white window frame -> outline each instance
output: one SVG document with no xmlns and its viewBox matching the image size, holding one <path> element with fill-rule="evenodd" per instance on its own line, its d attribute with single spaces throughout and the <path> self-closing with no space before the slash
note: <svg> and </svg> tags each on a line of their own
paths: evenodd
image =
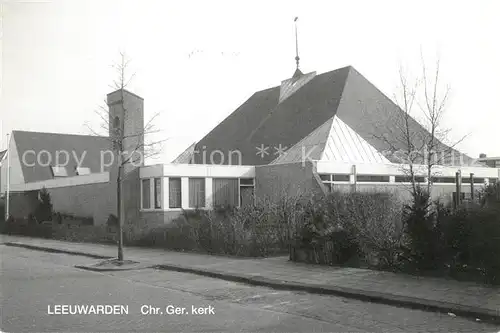
<svg viewBox="0 0 500 333">
<path fill-rule="evenodd" d="M 53 177 L 58 177 L 56 178 L 63 177 L 68 177 L 68 173 L 66 167 L 58 166 L 51 166 L 51 170 Z M 64 174 L 62 175 L 60 175 L 60 174 L 62 170 Z"/>
<path fill-rule="evenodd" d="M 151 187 L 152 189 L 151 183 L 153 183 L 155 182 L 151 180 L 154 178 L 144 178 L 140 179 L 140 210 L 143 211 L 150 211 L 155 210 L 151 208 L 152 206 Z M 144 189 L 144 181 L 149 181 L 150 190 L 149 207 L 147 208 L 144 207 L 144 193 L 143 195 Z"/>
<path fill-rule="evenodd" d="M 255 193 L 255 178 L 253 177 L 242 177 L 238 178 L 238 208 L 242 207 L 241 206 L 241 187 L 250 187 L 254 188 L 254 195 Z M 241 179 L 252 179 L 252 184 L 243 184 L 241 183 Z"/>
<path fill-rule="evenodd" d="M 182 211 L 183 208 L 184 210 L 184 193 L 186 190 L 183 183 L 184 183 L 183 178 L 185 177 L 175 176 L 164 177 L 165 188 L 164 193 L 166 193 L 166 195 L 164 201 L 165 205 L 164 206 L 164 210 L 167 211 Z M 170 179 L 172 178 L 181 180 L 181 207 L 178 207 L 172 208 L 171 209 L 169 200 L 170 196 Z"/>
<path fill-rule="evenodd" d="M 151 182 L 153 190 L 152 205 L 151 204 L 152 209 L 157 210 L 162 210 L 163 208 L 163 177 L 155 177 L 153 178 L 152 178 Z M 160 180 L 160 194 L 159 192 L 160 198 L 160 207 L 156 207 L 156 181 L 157 179 Z"/>
<path fill-rule="evenodd" d="M 166 176 L 162 177 L 157 177 L 140 178 L 140 211 L 150 212 L 151 211 L 174 211 L 191 210 L 195 208 L 189 207 L 189 178 L 205 178 L 205 207 L 199 207 L 199 209 L 209 210 L 213 207 L 213 193 L 212 183 L 214 178 L 223 178 L 238 179 L 238 207 L 241 207 L 241 187 L 251 187 L 255 188 L 255 184 L 256 182 L 255 177 L 202 177 Z M 174 178 L 181 179 L 181 207 L 175 208 L 169 208 L 169 199 L 170 191 L 169 184 L 170 178 Z M 162 203 L 161 208 L 155 208 L 155 178 L 161 178 L 161 183 Z M 143 208 L 143 180 L 149 180 L 150 188 L 150 199 L 149 208 Z M 240 179 L 253 179 L 252 184 L 242 184 Z"/>
<path fill-rule="evenodd" d="M 208 208 L 207 207 L 207 199 L 206 182 L 206 178 L 204 177 L 188 177 L 188 192 L 187 190 L 188 198 L 188 205 L 189 209 L 199 209 L 199 210 Z M 189 200 L 190 198 L 189 187 L 189 183 L 191 180 L 192 179 L 203 179 L 204 191 L 204 206 L 195 208 L 196 207 L 191 207 L 190 204 Z"/>
<path fill-rule="evenodd" d="M 77 167 L 75 170 L 77 175 L 87 175 L 91 174 L 91 172 L 90 168 L 86 167 Z"/>
</svg>

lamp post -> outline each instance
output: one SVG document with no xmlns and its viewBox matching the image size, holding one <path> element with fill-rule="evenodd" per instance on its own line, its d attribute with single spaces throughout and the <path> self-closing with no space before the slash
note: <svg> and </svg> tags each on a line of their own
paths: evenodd
<svg viewBox="0 0 500 333">
<path fill-rule="evenodd" d="M 7 136 L 7 150 L 6 152 L 7 156 L 7 160 L 6 181 L 6 204 L 5 215 L 6 213 L 5 220 L 7 221 L 10 215 L 9 210 L 10 187 L 10 141 L 10 137 L 8 133 Z"/>
</svg>

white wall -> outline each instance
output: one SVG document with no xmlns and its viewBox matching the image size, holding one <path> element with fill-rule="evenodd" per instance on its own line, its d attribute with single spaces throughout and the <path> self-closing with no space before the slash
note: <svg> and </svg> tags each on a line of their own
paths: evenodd
<svg viewBox="0 0 500 333">
<path fill-rule="evenodd" d="M 451 167 L 435 166 L 432 170 L 433 175 L 439 177 L 455 177 L 455 173 L 461 169 L 462 177 L 468 177 L 469 173 L 474 173 L 474 177 L 480 178 L 499 177 L 500 173 L 500 169 L 495 168 L 467 167 Z M 406 175 L 405 170 L 409 169 L 407 165 L 391 164 L 356 164 L 356 170 L 357 174 L 370 175 Z M 351 174 L 353 164 L 343 163 L 335 163 L 320 161 L 316 162 L 316 169 L 318 173 L 347 174 Z M 427 171 L 426 166 L 422 165 L 415 165 L 414 168 L 417 174 L 425 176 Z"/>
<path fill-rule="evenodd" d="M 10 186 L 20 184 L 24 184 L 24 178 L 21 166 L 21 161 L 17 149 L 14 136 L 12 134 L 10 137 L 9 153 L 11 154 L 10 159 Z M 6 192 L 7 176 L 8 155 L 3 162 L 0 172 L 1 181 L 0 182 L 0 192 Z"/>
<path fill-rule="evenodd" d="M 104 172 L 102 173 L 97 173 L 86 175 L 70 177 L 62 177 L 51 179 L 45 181 L 29 183 L 25 184 L 11 184 L 10 191 L 16 192 L 36 190 L 40 190 L 44 187 L 48 189 L 54 188 L 71 187 L 71 186 L 86 185 L 102 183 L 109 183 L 109 172 Z"/>
<path fill-rule="evenodd" d="M 246 178 L 251 178 L 255 177 L 255 166 L 225 165 L 207 165 L 185 164 L 159 164 L 140 168 L 140 178 L 145 178 L 169 176 L 174 177 L 201 177 L 205 178 L 209 177 Z"/>
</svg>

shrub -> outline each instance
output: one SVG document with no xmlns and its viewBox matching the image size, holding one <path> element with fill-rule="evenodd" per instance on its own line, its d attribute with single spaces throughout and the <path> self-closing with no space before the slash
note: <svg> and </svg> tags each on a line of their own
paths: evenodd
<svg viewBox="0 0 500 333">
<path fill-rule="evenodd" d="M 19 235 L 32 237 L 45 238 L 53 238 L 53 232 L 52 225 L 32 223 L 29 223 L 28 220 L 22 219 L 15 219 L 10 217 L 3 227 L 2 233 L 10 235 Z"/>
<path fill-rule="evenodd" d="M 117 228 L 118 226 L 118 218 L 117 216 L 113 214 L 109 214 L 108 219 L 106 222 L 106 226 L 109 228 Z"/>
<path fill-rule="evenodd" d="M 404 204 L 403 220 L 407 241 L 405 254 L 406 258 L 412 267 L 417 270 L 422 271 L 430 270 L 438 268 L 439 264 L 439 234 L 435 226 L 435 211 L 432 206 L 429 193 L 421 187 L 417 186 L 416 191 L 412 193 L 412 201 L 408 204 Z"/>
<path fill-rule="evenodd" d="M 327 217 L 330 222 L 330 228 L 335 227 L 340 228 L 348 235 L 350 242 L 355 243 L 361 257 L 368 265 L 379 268 L 397 268 L 401 250 L 401 241 L 402 235 L 401 218 L 402 212 L 400 202 L 390 193 L 341 193 L 335 192 L 327 197 Z"/>
<path fill-rule="evenodd" d="M 452 276 L 466 272 L 472 277 L 475 275 L 481 277 L 483 282 L 492 283 L 499 283 L 498 277 L 500 277 L 500 259 L 498 255 L 500 252 L 500 208 L 493 206 L 469 205 L 447 213 L 440 216 L 439 222 L 442 226 L 443 262 L 449 269 L 448 273 Z"/>
<path fill-rule="evenodd" d="M 485 187 L 479 192 L 480 202 L 481 206 L 484 207 L 499 207 L 500 205 L 500 182 L 495 182 L 497 183 L 492 183 Z"/>
<path fill-rule="evenodd" d="M 6 212 L 5 201 L 4 199 L 0 199 L 0 222 L 5 222 L 5 216 Z"/>
<path fill-rule="evenodd" d="M 36 219 L 39 223 L 46 221 L 52 220 L 53 211 L 52 206 L 50 195 L 46 188 L 42 188 L 39 193 L 40 197 L 39 203 L 38 204 L 35 210 L 34 215 Z"/>
<path fill-rule="evenodd" d="M 61 223 L 62 225 L 62 217 L 61 213 L 58 212 L 54 214 L 54 219 L 53 219 L 56 223 L 60 225 Z"/>
<path fill-rule="evenodd" d="M 287 253 L 290 239 L 289 226 L 296 218 L 294 209 L 284 211 L 293 206 L 294 199 L 285 198 L 278 203 L 273 203 L 267 200 L 260 200 L 253 204 L 237 208 L 233 207 L 217 207 L 211 210 L 193 210 L 183 211 L 182 215 L 167 225 L 156 228 L 147 232 L 139 239 L 138 244 L 145 246 L 157 246 L 177 250 L 198 251 L 219 254 L 241 256 L 267 256 L 282 253 Z"/>
</svg>

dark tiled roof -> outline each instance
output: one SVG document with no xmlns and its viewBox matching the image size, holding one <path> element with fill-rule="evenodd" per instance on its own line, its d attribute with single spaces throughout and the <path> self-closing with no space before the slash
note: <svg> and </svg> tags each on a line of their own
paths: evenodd
<svg viewBox="0 0 500 333">
<path fill-rule="evenodd" d="M 403 111 L 369 81 L 357 71 L 352 66 L 342 95 L 342 100 L 337 111 L 337 117 L 349 126 L 365 140 L 380 152 L 397 150 L 398 149 L 406 151 L 407 147 L 401 137 L 401 129 L 406 128 L 402 123 L 402 119 Z M 410 117 L 409 120 L 409 127 L 412 133 L 416 134 L 412 140 L 417 147 L 422 147 L 423 145 L 419 138 L 420 133 L 424 137 L 429 134 L 417 121 Z M 460 154 L 457 150 L 451 149 L 439 141 L 440 148 L 436 148 L 436 151 L 449 151 L 445 156 L 443 163 L 450 164 L 450 159 L 448 154 Z M 467 156 L 462 154 L 465 164 L 469 163 L 472 159 Z M 391 160 L 390 156 L 385 155 L 395 164 L 400 160 Z"/>
<path fill-rule="evenodd" d="M 228 164 L 229 151 L 240 150 L 242 158 L 242 165 L 265 165 L 277 158 L 275 147 L 282 146 L 292 147 L 318 127 L 335 115 L 350 68 L 346 67 L 316 76 L 280 104 L 279 100 L 280 86 L 257 92 L 198 143 L 195 148 L 201 152 L 206 151 L 207 156 L 217 150 L 223 153 L 225 157 L 224 164 Z M 256 147 L 262 146 L 269 147 L 266 154 L 258 156 Z M 201 156 L 196 155 L 194 163 L 202 163 Z M 214 163 L 221 162 L 214 157 Z M 236 164 L 233 157 L 232 164 Z"/>
<path fill-rule="evenodd" d="M 21 163 L 22 172 L 26 183 L 48 180 L 53 178 L 50 167 L 44 166 L 48 161 L 48 155 L 51 159 L 53 165 L 57 164 L 55 160 L 58 152 L 64 151 L 68 152 L 69 158 L 68 164 L 66 168 L 68 176 L 76 176 L 76 172 L 77 160 L 81 160 L 81 167 L 89 167 L 92 173 L 97 173 L 101 172 L 101 152 L 106 151 L 110 149 L 110 142 L 108 138 L 95 136 L 52 133 L 33 132 L 21 131 L 13 131 L 13 136 Z M 66 154 L 62 153 L 59 156 L 61 165 L 65 163 Z M 24 152 L 30 152 L 25 155 L 26 165 L 22 160 Z M 104 162 L 107 163 L 110 156 L 106 153 Z M 40 161 L 42 165 L 39 164 L 36 156 L 40 156 Z M 34 163 L 34 166 L 28 166 Z"/>
<path fill-rule="evenodd" d="M 0 163 L 6 155 L 7 151 L 8 150 L 2 150 L 4 151 L 0 151 Z"/>
<path fill-rule="evenodd" d="M 303 73 L 297 68 L 292 77 L 295 78 L 297 78 L 303 75 Z"/>
<path fill-rule="evenodd" d="M 220 154 L 224 155 L 223 164 L 228 164 L 230 152 L 237 150 L 241 152 L 242 159 L 241 163 L 247 165 L 260 165 L 269 164 L 278 157 L 275 147 L 281 145 L 291 148 L 334 116 L 338 117 L 378 151 L 382 153 L 393 149 L 406 149 L 400 141 L 394 138 L 398 127 L 397 117 L 402 111 L 387 97 L 351 66 L 349 66 L 316 76 L 279 104 L 280 86 L 257 92 L 201 140 L 196 146 L 196 150 L 209 156 L 214 153 L 213 163 L 221 163 Z M 410 126 L 413 132 L 425 133 L 422 125 L 410 118 Z M 264 154 L 258 155 L 257 147 L 268 147 Z M 194 160 L 197 165 L 204 162 L 198 153 Z M 471 158 L 463 155 L 466 164 Z M 385 134 L 389 139 L 379 139 Z M 233 158 L 230 164 L 237 164 Z M 453 153 L 460 154 L 455 149 Z"/>
<path fill-rule="evenodd" d="M 194 155 L 195 145 L 196 147 L 196 142 L 190 146 L 175 159 L 170 163 L 177 164 L 190 164 L 192 161 Z"/>
</svg>

